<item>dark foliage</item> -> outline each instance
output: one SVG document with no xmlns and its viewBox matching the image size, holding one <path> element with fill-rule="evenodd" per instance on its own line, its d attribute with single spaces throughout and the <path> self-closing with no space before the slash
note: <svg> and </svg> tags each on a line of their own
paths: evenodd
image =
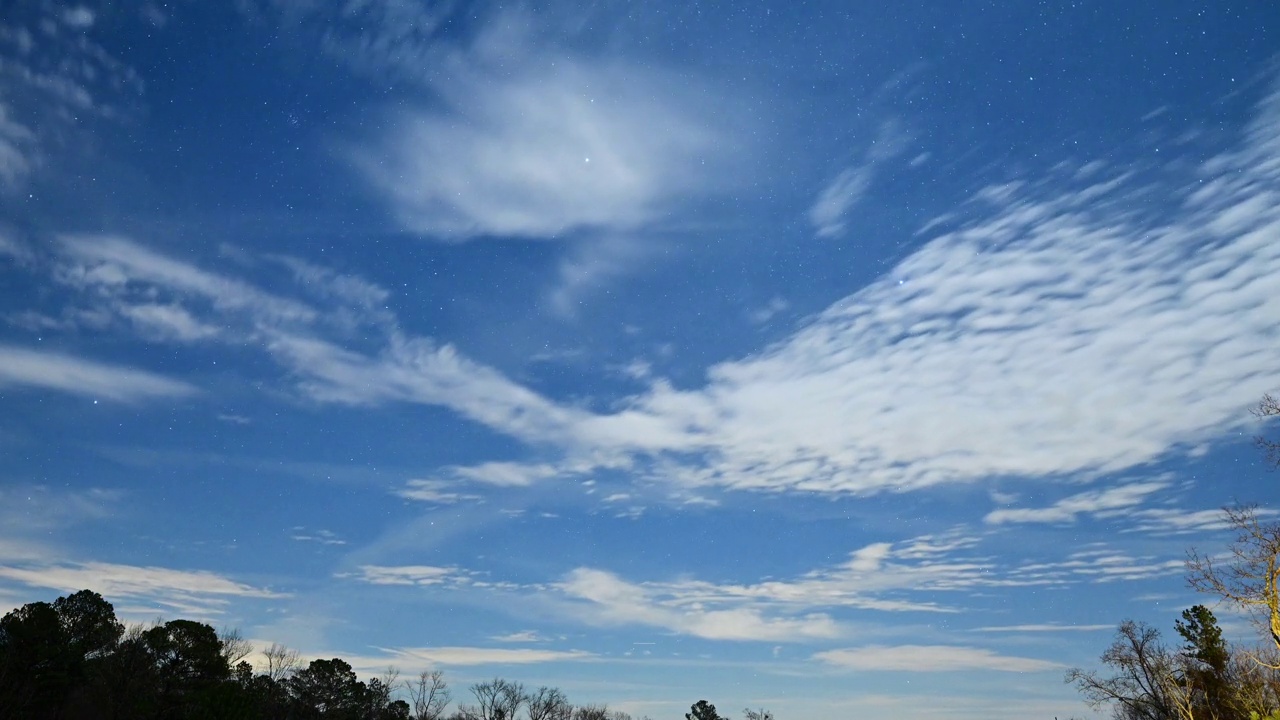
<svg viewBox="0 0 1280 720">
<path fill-rule="evenodd" d="M 715 706 L 704 700 L 700 700 L 691 707 L 691 712 L 685 714 L 686 720 L 725 720 L 717 712 Z"/>
<path fill-rule="evenodd" d="M 246 661 L 230 666 L 232 644 L 244 642 L 235 636 L 222 637 L 209 625 L 189 620 L 177 620 L 129 631 L 116 619 L 112 605 L 96 593 L 86 590 L 50 602 L 29 603 L 0 618 L 0 720 L 409 720 L 409 704 L 391 698 L 393 688 L 385 681 L 362 682 L 342 659 L 318 660 L 295 673 L 256 674 Z"/>
</svg>

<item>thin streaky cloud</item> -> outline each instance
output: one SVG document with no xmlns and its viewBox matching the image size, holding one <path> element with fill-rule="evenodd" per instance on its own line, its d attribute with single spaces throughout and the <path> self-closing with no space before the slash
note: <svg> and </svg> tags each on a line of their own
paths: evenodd
<svg viewBox="0 0 1280 720">
<path fill-rule="evenodd" d="M 420 565 L 396 566 L 361 565 L 355 573 L 340 574 L 339 577 L 353 577 L 364 582 L 375 585 L 428 586 L 439 585 L 453 585 L 466 580 L 466 575 L 455 568 Z"/>
<path fill-rule="evenodd" d="M 408 667 L 425 665 L 460 666 L 497 665 L 521 665 L 551 662 L 576 661 L 587 661 L 597 656 L 593 653 L 579 650 L 561 650 L 522 648 L 495 648 L 452 646 L 433 647 L 377 648 L 384 651 L 385 656 L 373 662 L 360 663 L 383 672 L 389 664 Z M 356 658 L 352 660 L 353 667 L 366 658 Z"/>
<path fill-rule="evenodd" d="M 995 510 L 985 515 L 984 522 L 994 525 L 1017 523 L 1073 523 L 1082 515 L 1092 515 L 1107 514 L 1130 509 L 1140 505 L 1152 494 L 1168 487 L 1168 482 L 1144 482 L 1081 493 L 1062 499 L 1050 506 L 1041 508 L 1011 508 Z"/>
<path fill-rule="evenodd" d="M 196 387 L 188 383 L 143 370 L 98 362 L 59 353 L 0 345 L 0 386 L 25 386 L 59 391 L 99 399 L 128 402 L 191 396 L 199 392 Z"/>
<path fill-rule="evenodd" d="M 1062 671 L 1066 666 L 1056 662 L 1033 658 L 1002 655 L 986 648 L 945 645 L 907 645 L 891 646 L 873 645 L 856 648 L 836 649 L 813 654 L 815 660 L 844 669 L 866 672 L 916 672 L 920 673 L 939 672 L 988 671 L 1022 673 L 1031 672 Z"/>
<path fill-rule="evenodd" d="M 178 613 L 199 618 L 208 618 L 223 614 L 232 599 L 280 600 L 290 596 L 286 593 L 254 586 L 214 572 L 199 570 L 182 570 L 152 566 L 141 566 L 102 562 L 45 564 L 32 563 L 0 565 L 0 578 L 32 587 L 52 589 L 68 593 L 90 588 L 110 598 L 149 603 L 152 608 L 164 607 L 170 613 Z M 149 611 L 132 615 L 149 615 L 152 619 L 159 613 Z"/>
<path fill-rule="evenodd" d="M 1092 632 L 1116 629 L 1114 624 L 1099 624 L 1071 625 L 1047 623 L 1043 624 L 1030 624 L 999 626 L 986 626 L 974 628 L 972 632 L 998 632 L 1021 633 L 1026 632 L 1035 633 L 1044 632 L 1048 633 L 1057 632 Z"/>
<path fill-rule="evenodd" d="M 573 611 L 589 622 L 608 625 L 636 625 L 656 627 L 696 637 L 715 640 L 796 642 L 808 640 L 840 637 L 845 632 L 827 615 L 815 613 L 797 617 L 767 616 L 761 609 L 746 606 L 724 609 L 704 609 L 693 607 L 680 607 L 655 599 L 647 588 L 630 583 L 609 572 L 586 568 L 578 568 L 567 575 L 559 585 L 560 590 L 567 596 L 576 600 Z"/>
</svg>

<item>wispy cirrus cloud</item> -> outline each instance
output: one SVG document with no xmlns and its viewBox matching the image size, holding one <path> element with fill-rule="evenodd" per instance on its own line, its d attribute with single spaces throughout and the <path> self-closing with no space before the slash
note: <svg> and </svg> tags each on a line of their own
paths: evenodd
<svg viewBox="0 0 1280 720">
<path fill-rule="evenodd" d="M 877 138 L 869 144 L 861 161 L 842 170 L 829 181 L 809 210 L 808 217 L 818 237 L 828 238 L 841 235 L 845 230 L 849 213 L 858 205 L 870 188 L 880 165 L 901 153 L 908 139 L 907 135 L 896 122 L 889 121 L 882 124 Z"/>
<path fill-rule="evenodd" d="M 969 671 L 1030 672 L 1060 671 L 1066 667 L 1056 662 L 1034 658 L 1003 655 L 989 649 L 948 645 L 914 645 L 882 646 L 876 645 L 853 648 L 837 649 L 815 653 L 814 659 L 844 669 L 863 671 L 904 672 L 950 672 Z"/>
<path fill-rule="evenodd" d="M 801 617 L 767 617 L 759 608 L 739 607 L 724 609 L 706 609 L 681 605 L 677 601 L 655 599 L 653 588 L 630 583 L 609 572 L 587 568 L 580 568 L 570 573 L 558 586 L 566 595 L 585 602 L 580 604 L 585 619 L 605 624 L 642 625 L 660 628 L 677 633 L 718 640 L 745 640 L 790 641 L 837 637 L 841 632 L 838 625 L 827 615 L 812 614 Z"/>
<path fill-rule="evenodd" d="M 489 639 L 500 642 L 519 643 L 524 643 L 545 642 L 548 638 L 544 637 L 536 631 L 529 630 L 510 633 L 505 635 L 494 636 Z"/>
<path fill-rule="evenodd" d="M 356 71 L 382 78 L 390 74 L 422 88 L 431 102 L 391 113 L 386 134 L 346 146 L 345 153 L 383 195 L 404 228 L 448 242 L 488 236 L 540 239 L 562 238 L 581 233 L 620 233 L 667 221 L 674 210 L 724 194 L 738 185 L 741 150 L 750 134 L 736 131 L 746 113 L 735 112 L 736 100 L 689 70 L 667 71 L 651 62 L 635 63 L 616 56 L 571 49 L 575 26 L 594 10 L 564 14 L 552 10 L 479 3 L 467 8 L 467 22 L 459 22 L 460 10 L 449 4 L 429 7 L 404 3 L 359 3 L 340 9 L 265 1 L 282 24 L 315 32 L 328 52 Z M 566 279 L 551 301 L 561 307 L 567 295 L 581 289 L 582 263 L 565 263 Z M 596 262 L 588 272 L 597 278 L 603 267 Z"/>
<path fill-rule="evenodd" d="M 1063 560 L 1026 563 L 1011 569 L 1007 575 L 1014 584 L 1066 585 L 1080 583 L 1107 583 L 1123 581 L 1135 581 L 1180 575 L 1185 572 L 1185 559 L 1181 557 L 1171 558 L 1148 555 L 1135 555 L 1103 545 L 1097 545 L 1071 553 Z"/>
<path fill-rule="evenodd" d="M 496 648 L 457 646 L 433 647 L 377 648 L 384 653 L 377 656 L 352 656 L 344 654 L 355 668 L 369 672 L 375 675 L 384 671 L 389 665 L 401 667 L 415 667 L 450 666 L 455 667 L 489 665 L 523 665 L 549 662 L 580 661 L 590 660 L 596 657 L 595 653 L 579 650 L 561 650 L 526 648 Z"/>
<path fill-rule="evenodd" d="M 561 407 L 494 370 L 461 355 L 453 347 L 402 333 L 381 303 L 386 291 L 372 283 L 285 258 L 278 260 L 290 267 L 311 300 L 262 289 L 250 281 L 204 269 L 117 236 L 77 236 L 62 238 L 51 271 L 61 283 L 94 298 L 94 322 L 110 325 L 113 317 L 148 338 L 177 342 L 218 342 L 240 346 L 248 343 L 263 348 L 281 367 L 291 373 L 299 389 L 317 401 L 367 406 L 394 401 L 448 406 L 488 426 L 531 441 L 568 442 L 571 427 L 585 412 Z M 357 328 L 372 339 L 372 350 L 350 350 Z M 478 473 L 481 482 L 489 475 L 482 466 L 459 474 Z"/>
<path fill-rule="evenodd" d="M 21 563 L 0 566 L 0 578 L 33 587 L 48 588 L 63 592 L 71 592 L 91 588 L 109 598 L 154 604 L 175 612 L 203 618 L 222 614 L 226 605 L 234 598 L 278 599 L 288 597 L 287 594 L 247 584 L 213 572 L 99 562 L 49 564 Z M 133 614 L 147 614 L 145 610 Z"/>
<path fill-rule="evenodd" d="M 466 39 L 405 37 L 401 13 L 379 12 L 356 30 L 329 33 L 364 65 L 406 73 L 436 99 L 419 109 L 395 112 L 386 135 L 350 149 L 349 156 L 387 200 L 403 227 L 430 237 L 455 241 L 486 236 L 532 239 L 564 238 L 580 233 L 611 236 L 667 222 L 679 209 L 722 196 L 740 184 L 741 148 L 749 136 L 734 130 L 745 113 L 734 113 L 735 99 L 693 73 L 668 71 L 654 64 L 568 49 L 548 14 L 521 9 L 478 9 L 477 31 Z M 565 265 L 564 293 L 576 289 L 586 268 L 581 263 Z M 421 10 L 427 35 L 448 11 Z M 595 277 L 616 257 L 596 255 L 589 271 Z M 432 59 L 409 69 L 404 57 Z M 395 54 L 378 51 L 387 43 L 397 44 Z"/>
<path fill-rule="evenodd" d="M 103 363 L 59 353 L 0 345 L 0 385 L 36 387 L 109 400 L 132 401 L 190 396 L 198 392 L 197 388 L 185 382 L 143 370 Z"/>
<path fill-rule="evenodd" d="M 444 505 L 462 502 L 483 500 L 483 496 L 459 491 L 454 483 L 440 480 L 420 479 L 409 479 L 404 486 L 392 492 L 405 499 Z"/>
<path fill-rule="evenodd" d="M 1167 487 L 1167 482 L 1141 482 L 1076 494 L 1058 501 L 1051 506 L 1040 508 L 1009 508 L 992 511 L 985 516 L 984 521 L 989 524 L 1030 523 L 1073 523 L 1080 515 L 1105 515 L 1134 508 L 1140 505 L 1152 494 Z"/>
<path fill-rule="evenodd" d="M 979 538 L 924 536 L 897 543 L 871 543 L 850 553 L 846 562 L 805 573 L 793 579 L 764 580 L 745 584 L 708 582 L 689 578 L 673 581 L 631 582 L 609 571 L 592 568 L 576 568 L 554 587 L 571 600 L 570 612 L 598 624 L 643 625 L 708 639 L 795 642 L 843 637 L 850 631 L 828 613 L 839 608 L 887 612 L 957 612 L 933 599 L 942 594 L 971 592 L 978 589 L 1067 582 L 1059 578 L 1017 577 L 1013 570 L 972 554 Z"/>
<path fill-rule="evenodd" d="M 377 585 L 430 586 L 441 585 L 455 586 L 467 581 L 470 575 L 457 568 L 419 565 L 396 566 L 362 565 L 353 573 L 340 574 L 340 577 L 352 577 L 367 583 Z"/>
<path fill-rule="evenodd" d="M 116 120 L 129 114 L 141 95 L 143 84 L 137 72 L 110 52 L 93 34 L 101 11 L 112 13 L 111 7 L 96 11 L 85 6 L 63 7 L 55 2 L 14 4 L 0 21 L 0 190 L 12 191 L 24 185 L 29 177 L 48 161 L 51 154 L 90 119 Z"/>
<path fill-rule="evenodd" d="M 828 308 L 784 340 L 749 357 L 712 366 L 702 387 L 680 389 L 654 377 L 648 391 L 616 402 L 617 410 L 602 414 L 545 397 L 447 345 L 406 333 L 369 300 L 380 296 L 375 285 L 350 281 L 308 303 L 178 261 L 118 238 L 70 238 L 65 243 L 64 282 L 112 298 L 120 314 L 161 297 L 179 303 L 194 321 L 226 328 L 218 338 L 258 341 L 311 399 L 357 405 L 405 402 L 445 406 L 480 424 L 538 446 L 549 461 L 507 464 L 523 482 L 618 467 L 680 487 L 861 494 L 897 492 L 992 477 L 1097 476 L 1151 462 L 1180 447 L 1193 447 L 1250 421 L 1244 409 L 1272 384 L 1269 338 L 1280 331 L 1280 242 L 1280 152 L 1265 131 L 1280 126 L 1280 110 L 1265 104 L 1248 139 L 1188 174 L 1183 163 L 1147 184 L 1091 166 L 1090 172 L 1056 171 L 1040 180 L 989 188 L 976 195 L 963 226 L 933 238 L 882 278 Z M 1130 503 L 1132 488 L 1079 497 L 1035 514 L 993 514 L 992 521 L 1071 516 L 1108 503 Z M 376 330 L 355 341 L 339 316 Z M 316 269 L 299 269 L 311 281 L 338 282 Z"/>
<path fill-rule="evenodd" d="M 972 632 L 998 632 L 1021 633 L 1036 633 L 1043 632 L 1047 633 L 1062 632 L 1090 632 L 1114 629 L 1115 625 L 1101 624 L 1077 625 L 1070 625 L 1051 623 L 1042 623 L 1040 624 L 1028 624 L 997 626 L 988 626 L 973 628 Z"/>
<path fill-rule="evenodd" d="M 714 111 L 705 94 L 689 90 L 687 80 L 641 67 L 560 57 L 532 59 L 529 67 L 499 76 L 469 67 L 456 68 L 448 83 L 438 89 L 452 106 L 448 112 L 425 111 L 405 114 L 394 123 L 393 133 L 375 146 L 354 152 L 353 158 L 369 179 L 389 197 L 397 216 L 406 228 L 429 236 L 457 240 L 480 236 L 558 238 L 583 230 L 621 232 L 636 230 L 662 219 L 676 207 L 732 186 L 731 173 L 717 172 L 713 166 L 728 164 L 721 150 L 729 143 L 705 121 Z"/>
</svg>

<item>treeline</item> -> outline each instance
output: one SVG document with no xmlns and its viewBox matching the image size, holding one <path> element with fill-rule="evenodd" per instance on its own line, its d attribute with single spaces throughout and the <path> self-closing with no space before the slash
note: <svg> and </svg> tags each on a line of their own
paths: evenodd
<svg viewBox="0 0 1280 720">
<path fill-rule="evenodd" d="M 1172 646 L 1165 642 L 1160 631 L 1149 624 L 1127 620 L 1120 624 L 1113 642 L 1100 657 L 1106 672 L 1071 669 L 1066 677 L 1095 709 L 1110 708 L 1115 720 L 1280 720 L 1280 523 L 1269 521 L 1253 506 L 1225 509 L 1224 520 L 1237 535 L 1226 553 L 1209 555 L 1191 549 L 1187 562 L 1189 585 L 1251 615 L 1262 635 L 1253 645 L 1227 642 L 1212 610 L 1201 604 L 1185 610 L 1173 626 L 1182 643 Z"/>
<path fill-rule="evenodd" d="M 112 604 L 89 589 L 53 601 L 29 603 L 0 618 L 0 720 L 632 720 L 630 715 L 599 705 L 573 705 L 559 688 L 526 689 L 522 684 L 498 678 L 469 687 L 473 702 L 460 703 L 449 713 L 452 695 L 441 671 L 429 671 L 403 681 L 394 670 L 366 682 L 359 679 L 350 664 L 339 658 L 314 660 L 304 665 L 298 653 L 276 643 L 262 653 L 257 669 L 247 659 L 255 649 L 236 632 L 219 632 L 207 624 L 183 619 L 128 628 L 116 618 Z M 687 720 L 724 720 L 710 703 L 698 701 L 685 716 Z M 748 710 L 746 720 L 773 720 L 768 710 Z"/>
</svg>

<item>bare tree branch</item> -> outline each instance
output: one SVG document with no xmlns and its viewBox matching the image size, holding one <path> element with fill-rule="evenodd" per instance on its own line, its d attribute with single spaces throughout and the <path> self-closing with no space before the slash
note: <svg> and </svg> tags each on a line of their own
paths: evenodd
<svg viewBox="0 0 1280 720">
<path fill-rule="evenodd" d="M 229 667 L 233 667 L 240 661 L 252 653 L 254 649 L 252 644 L 244 638 L 238 629 L 224 628 L 217 633 L 222 647 L 221 652 Z"/>
<path fill-rule="evenodd" d="M 1280 468 L 1280 442 L 1268 439 L 1262 436 L 1255 436 L 1255 444 L 1263 451 L 1266 463 L 1272 469 Z M 1264 418 L 1280 416 L 1280 400 L 1269 394 L 1265 394 L 1257 406 L 1251 409 L 1252 414 L 1260 418 Z"/>
<path fill-rule="evenodd" d="M 442 670 L 433 671 L 423 671 L 415 681 L 405 681 L 404 687 L 409 696 L 413 712 L 413 720 L 440 720 L 452 696 L 444 679 Z"/>
<path fill-rule="evenodd" d="M 570 720 L 574 708 L 569 702 L 566 695 L 560 689 L 543 686 L 536 691 L 527 695 L 525 701 L 528 720 Z"/>
<path fill-rule="evenodd" d="M 295 672 L 300 667 L 300 657 L 298 652 L 278 643 L 274 643 L 264 651 L 264 655 L 266 666 L 264 670 L 267 677 L 274 682 L 280 682 Z"/>
<path fill-rule="evenodd" d="M 1192 548 L 1187 558 L 1188 583 L 1193 589 L 1218 596 L 1240 609 L 1247 611 L 1266 629 L 1276 647 L 1280 649 L 1280 524 L 1261 522 L 1255 505 L 1224 508 L 1224 518 L 1230 528 L 1236 531 L 1236 538 L 1229 546 L 1229 556 L 1219 561 Z"/>
</svg>

